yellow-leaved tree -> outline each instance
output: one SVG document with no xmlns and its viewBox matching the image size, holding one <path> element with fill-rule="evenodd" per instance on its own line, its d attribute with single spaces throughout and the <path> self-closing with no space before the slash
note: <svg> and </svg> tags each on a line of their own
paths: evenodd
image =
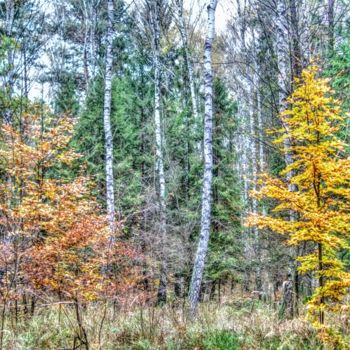
<svg viewBox="0 0 350 350">
<path fill-rule="evenodd" d="M 299 270 L 301 273 L 312 272 L 318 281 L 318 285 L 308 303 L 308 314 L 316 326 L 325 329 L 325 312 L 338 312 L 341 308 L 345 311 L 346 307 L 342 306 L 346 294 L 350 285 L 350 276 L 339 257 L 339 251 L 349 248 L 350 228 L 350 159 L 345 156 L 345 143 L 337 136 L 343 125 L 343 119 L 338 102 L 332 96 L 327 80 L 318 77 L 318 67 L 313 65 L 302 72 L 301 76 L 296 82 L 296 89 L 287 101 L 290 108 L 281 115 L 285 128 L 275 130 L 278 136 L 274 143 L 280 147 L 282 152 L 286 152 L 283 146 L 286 136 L 292 140 L 291 151 L 294 161 L 281 172 L 281 178 L 276 178 L 265 173 L 260 176 L 260 189 L 252 195 L 260 199 L 271 199 L 274 206 L 269 215 L 251 215 L 248 219 L 248 225 L 271 229 L 272 231 L 286 236 L 289 245 L 296 246 L 304 242 L 310 242 L 314 249 L 307 255 L 297 257 L 300 264 Z M 290 180 L 296 190 L 290 192 L 286 178 L 287 173 L 293 174 Z M 288 215 L 291 211 L 295 213 L 296 220 L 292 221 Z"/>
</svg>

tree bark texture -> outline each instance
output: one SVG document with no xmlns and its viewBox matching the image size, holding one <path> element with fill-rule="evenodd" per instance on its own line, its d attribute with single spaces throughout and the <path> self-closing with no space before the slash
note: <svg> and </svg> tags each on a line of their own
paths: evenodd
<svg viewBox="0 0 350 350">
<path fill-rule="evenodd" d="M 276 50 L 277 59 L 278 77 L 278 110 L 279 114 L 286 110 L 286 100 L 288 93 L 289 88 L 287 80 L 288 72 L 288 66 L 286 61 L 286 57 L 288 52 L 286 48 L 286 39 L 287 35 L 286 30 L 286 9 L 284 4 L 284 0 L 277 0 L 277 27 Z M 293 161 L 292 154 L 290 150 L 291 146 L 291 140 L 288 136 L 283 143 L 285 154 L 284 156 L 286 165 L 289 166 Z M 289 183 L 289 187 L 290 191 L 294 191 L 295 189 L 293 185 L 290 182 L 293 173 L 291 171 L 287 173 L 287 180 Z M 287 135 L 289 135 L 288 124 L 282 118 L 282 122 L 285 129 Z"/>
<path fill-rule="evenodd" d="M 293 318 L 294 316 L 294 309 L 293 282 L 291 278 L 291 276 L 289 276 L 287 280 L 283 282 L 282 291 L 282 296 L 281 315 L 285 314 L 287 318 Z"/>
<path fill-rule="evenodd" d="M 160 235 L 161 248 L 159 284 L 157 299 L 158 304 L 162 304 L 166 302 L 167 294 L 167 264 L 165 250 L 167 230 L 166 225 L 166 188 L 164 166 L 164 150 L 161 117 L 161 68 L 162 70 L 160 59 L 160 5 L 158 0 L 152 0 L 151 5 L 151 17 L 153 33 L 153 52 L 154 74 L 155 87 L 154 104 L 155 141 L 156 151 L 156 168 L 157 174 L 158 196 L 159 205 Z"/>
<path fill-rule="evenodd" d="M 204 80 L 205 102 L 204 129 L 204 168 L 202 194 L 201 225 L 199 239 L 192 275 L 189 297 L 191 316 L 195 316 L 198 303 L 206 256 L 207 254 L 211 223 L 212 187 L 213 157 L 212 137 L 213 129 L 213 84 L 212 61 L 212 45 L 215 33 L 215 12 L 217 4 L 217 0 L 211 0 L 208 6 L 208 23 L 207 34 L 204 47 Z"/>
<path fill-rule="evenodd" d="M 300 46 L 299 22 L 298 17 L 298 6 L 296 0 L 290 0 L 289 4 L 290 10 L 290 24 L 291 38 L 292 42 L 291 44 L 292 50 L 291 54 L 292 70 L 292 82 L 294 78 L 300 76 L 302 69 L 302 56 Z"/>
<path fill-rule="evenodd" d="M 107 216 L 111 239 L 113 240 L 115 229 L 115 209 L 114 186 L 113 163 L 113 140 L 111 126 L 111 107 L 112 73 L 113 58 L 112 54 L 113 36 L 113 0 L 107 0 L 108 12 L 107 10 L 108 19 L 107 38 L 106 36 L 107 48 L 105 66 L 105 79 L 104 102 L 104 123 L 105 145 L 105 165 L 106 187 L 106 196 Z"/>
<path fill-rule="evenodd" d="M 252 109 L 253 113 L 250 113 L 249 119 L 250 127 L 250 132 L 251 136 L 250 141 L 251 161 L 252 173 L 252 190 L 255 191 L 257 190 L 258 175 L 258 166 L 257 141 L 258 137 L 255 126 L 257 121 L 256 119 L 259 119 L 258 114 L 260 113 L 259 108 L 259 97 L 258 99 L 259 92 L 258 83 L 258 79 L 255 73 L 253 71 L 253 78 L 254 84 L 251 92 L 252 96 L 253 104 Z M 256 289 L 261 292 L 262 289 L 261 270 L 261 258 L 260 235 L 260 231 L 258 227 L 254 226 L 252 230 L 254 242 L 254 246 L 255 260 L 256 264 L 255 273 Z M 258 215 L 258 201 L 254 196 L 252 199 L 252 206 L 251 208 L 254 215 Z"/>
</svg>

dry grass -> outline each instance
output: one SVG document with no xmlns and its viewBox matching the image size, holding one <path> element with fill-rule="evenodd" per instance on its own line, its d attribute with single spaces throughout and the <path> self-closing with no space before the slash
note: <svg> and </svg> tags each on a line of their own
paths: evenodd
<svg viewBox="0 0 350 350">
<path fill-rule="evenodd" d="M 147 307 L 122 312 L 117 310 L 110 305 L 98 304 L 91 304 L 82 310 L 83 324 L 89 344 L 89 350 L 134 349 L 181 349 L 212 350 L 247 349 L 251 350 L 278 349 L 284 350 L 291 349 L 320 349 L 320 345 L 312 328 L 302 317 L 292 320 L 279 320 L 277 312 L 269 306 L 245 301 L 232 304 L 219 305 L 215 304 L 201 304 L 199 311 L 198 319 L 193 322 L 186 320 L 184 309 L 169 306 L 161 308 Z M 39 309 L 33 318 L 21 317 L 16 325 L 8 319 L 5 326 L 4 339 L 4 349 L 13 350 L 73 349 L 74 339 L 77 349 L 85 349 L 84 345 L 79 347 L 79 329 L 76 321 L 73 307 L 68 305 L 54 306 Z"/>
</svg>

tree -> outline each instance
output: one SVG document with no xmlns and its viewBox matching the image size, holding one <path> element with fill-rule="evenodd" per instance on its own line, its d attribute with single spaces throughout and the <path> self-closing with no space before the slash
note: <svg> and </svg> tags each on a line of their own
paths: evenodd
<svg viewBox="0 0 350 350">
<path fill-rule="evenodd" d="M 43 105 L 29 105 L 27 113 L 23 116 L 21 129 L 7 124 L 2 127 L 2 146 L 0 152 L 3 176 L 9 180 L 0 184 L 0 223 L 5 235 L 0 243 L 0 270 L 2 274 L 0 293 L 5 309 L 8 299 L 25 298 L 27 294 L 40 295 L 44 291 L 49 291 L 60 299 L 73 302 L 76 308 L 80 339 L 87 344 L 87 340 L 81 322 L 79 305 L 82 301 L 103 300 L 107 297 L 123 297 L 138 279 L 138 273 L 132 260 L 138 256 L 137 251 L 124 242 L 111 244 L 107 221 L 92 193 L 93 182 L 83 174 L 83 167 L 79 175 L 74 177 L 71 169 L 80 156 L 70 146 L 74 125 L 70 118 L 51 115 Z"/>
<path fill-rule="evenodd" d="M 30 111 L 24 117 L 21 131 L 7 124 L 2 128 L 4 145 L 1 151 L 3 170 L 9 181 L 0 186 L 2 217 L 2 223 L 6 230 L 7 242 L 11 242 L 26 250 L 34 246 L 40 246 L 44 243 L 62 242 L 62 237 L 73 240 L 78 238 L 71 232 L 80 225 L 84 241 L 89 240 L 94 235 L 100 234 L 101 239 L 104 224 L 99 213 L 98 205 L 90 195 L 89 179 L 81 174 L 72 180 L 70 174 L 64 175 L 63 168 L 69 169 L 80 156 L 68 147 L 72 135 L 73 127 L 72 120 L 63 117 L 56 121 L 40 106 L 31 106 Z M 54 253 L 59 255 L 63 251 L 57 250 L 57 246 L 53 243 L 52 248 Z M 88 234 L 89 223 L 95 228 Z M 24 254 L 20 260 L 20 266 L 26 258 Z M 47 278 L 54 280 L 55 276 L 48 274 Z M 87 229 L 84 235 L 84 223 Z M 40 278 L 40 274 L 36 274 L 36 278 Z M 62 275 L 60 279 L 63 282 Z"/>
<path fill-rule="evenodd" d="M 161 33 L 160 20 L 161 2 L 157 0 L 151 0 L 148 4 L 151 24 L 152 36 L 152 42 L 154 74 L 154 113 L 155 135 L 156 163 L 155 167 L 157 172 L 157 182 L 159 209 L 159 213 L 160 229 L 159 227 L 160 238 L 162 245 L 161 261 L 158 294 L 158 303 L 162 304 L 166 302 L 167 288 L 167 268 L 166 257 L 164 253 L 164 247 L 166 240 L 167 231 L 166 212 L 166 188 L 164 166 L 164 145 L 162 125 L 161 114 L 161 85 L 162 67 L 160 59 L 160 37 Z"/>
<path fill-rule="evenodd" d="M 25 99 L 27 98 L 32 86 L 30 72 L 35 69 L 42 52 L 42 48 L 46 41 L 47 25 L 46 19 L 43 11 L 38 1 L 34 0 L 19 1 L 11 0 L 7 0 L 0 3 L 0 17 L 2 22 L 1 35 L 5 36 L 12 41 L 13 45 L 8 45 L 5 40 L 5 48 L 7 45 L 6 62 L 6 70 L 1 73 L 1 84 L 10 98 L 19 95 Z M 9 108 L 2 113 L 5 122 L 12 123 L 14 120 L 13 110 Z"/>
<path fill-rule="evenodd" d="M 113 162 L 113 139 L 111 127 L 111 102 L 112 80 L 113 56 L 112 57 L 113 37 L 113 12 L 114 14 L 113 0 L 107 0 L 107 14 L 108 18 L 107 35 L 106 39 L 107 41 L 105 67 L 105 78 L 104 101 L 103 120 L 104 118 L 105 148 L 105 164 L 106 186 L 106 195 L 107 213 L 110 231 L 111 240 L 115 231 L 115 210 L 114 187 Z"/>
<path fill-rule="evenodd" d="M 346 33 L 346 34 L 343 42 L 335 48 L 330 59 L 327 63 L 327 69 L 325 72 L 328 77 L 332 78 L 331 83 L 335 93 L 336 98 L 338 98 L 342 102 L 342 106 L 345 111 L 350 111 L 350 92 L 348 88 L 350 81 L 350 73 L 348 69 L 350 62 L 350 32 Z"/>
<path fill-rule="evenodd" d="M 199 115 L 197 99 L 194 76 L 193 65 L 188 45 L 188 38 L 183 11 L 183 0 L 175 0 L 178 14 L 178 26 L 182 42 L 184 52 L 184 56 L 186 63 L 189 83 L 191 96 L 192 110 L 194 119 L 197 121 L 199 117 Z"/>
<path fill-rule="evenodd" d="M 210 237 L 208 255 L 208 260 L 205 270 L 205 279 L 211 282 L 211 297 L 214 296 L 216 285 L 220 293 L 220 284 L 230 279 L 233 284 L 238 278 L 238 260 L 241 256 L 241 247 L 239 238 L 241 233 L 240 216 L 241 207 L 239 183 L 235 169 L 236 155 L 234 148 L 234 138 L 237 131 L 237 120 L 236 115 L 237 109 L 237 105 L 230 97 L 227 88 L 221 79 L 215 77 L 214 82 L 214 101 L 215 117 L 213 133 L 213 197 L 212 220 L 212 233 Z"/>
<path fill-rule="evenodd" d="M 212 61 L 212 47 L 215 31 L 215 12 L 217 4 L 217 0 L 211 0 L 208 6 L 208 22 L 207 35 L 204 46 L 204 78 L 205 100 L 204 131 L 204 164 L 202 196 L 201 226 L 197 250 L 193 268 L 189 298 L 192 317 L 195 315 L 202 281 L 206 255 L 207 254 L 211 225 L 212 188 L 213 166 L 213 149 L 212 145 L 213 123 L 213 84 Z"/>
<path fill-rule="evenodd" d="M 316 77 L 320 69 L 313 65 L 302 72 L 301 78 L 296 80 L 296 89 L 288 99 L 291 108 L 282 113 L 281 117 L 287 125 L 292 140 L 291 149 L 293 154 L 292 161 L 279 175 L 283 176 L 290 171 L 293 175 L 289 181 L 262 173 L 260 181 L 261 188 L 252 195 L 259 199 L 270 199 L 275 203 L 270 215 L 251 215 L 247 224 L 270 229 L 285 236 L 289 245 L 297 246 L 304 242 L 313 242 L 313 249 L 309 254 L 297 257 L 300 272 L 304 273 L 312 271 L 317 278 L 319 284 L 308 303 L 308 313 L 316 326 L 324 330 L 325 320 L 325 311 L 338 312 L 344 297 L 350 284 L 350 274 L 346 271 L 339 257 L 339 252 L 348 247 L 349 231 L 349 209 L 350 159 L 343 157 L 346 144 L 336 135 L 343 125 L 344 119 L 340 112 L 339 103 L 330 96 L 331 90 L 326 79 Z M 275 131 L 279 136 L 274 142 L 281 147 L 282 153 L 289 152 L 283 145 L 287 136 L 282 128 Z M 289 210 L 297 214 L 294 221 L 290 221 L 288 215 Z M 294 185 L 296 189 L 291 191 L 289 183 Z"/>
<path fill-rule="evenodd" d="M 328 32 L 328 48 L 331 53 L 334 48 L 334 31 L 335 27 L 334 14 L 335 0 L 328 0 L 327 12 Z"/>
</svg>

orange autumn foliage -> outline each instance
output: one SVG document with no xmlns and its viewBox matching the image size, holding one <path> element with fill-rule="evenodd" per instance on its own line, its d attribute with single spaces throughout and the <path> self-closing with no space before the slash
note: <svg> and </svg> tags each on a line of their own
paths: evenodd
<svg viewBox="0 0 350 350">
<path fill-rule="evenodd" d="M 0 153 L 3 176 L 8 180 L 0 184 L 0 222 L 4 237 L 0 252 L 12 252 L 7 256 L 0 254 L 0 269 L 5 272 L 2 281 L 3 288 L 9 291 L 11 286 L 29 292 L 53 292 L 66 299 L 93 300 L 108 296 L 114 296 L 133 287 L 138 280 L 139 274 L 134 262 L 138 257 L 136 250 L 126 244 L 110 242 L 105 218 L 99 205 L 90 193 L 93 185 L 89 178 L 83 175 L 83 171 L 77 176 L 70 170 L 80 156 L 69 147 L 74 127 L 73 119 L 65 117 L 57 118 L 39 106 L 33 105 L 28 113 L 24 115 L 21 126 L 17 127 L 4 125 L 2 129 L 2 144 Z M 113 268 L 117 273 L 112 274 Z"/>
<path fill-rule="evenodd" d="M 286 127 L 276 131 L 278 138 L 274 141 L 280 148 L 282 153 L 288 151 L 283 147 L 284 141 L 288 136 L 292 141 L 291 150 L 293 162 L 280 173 L 281 178 L 275 178 L 267 174 L 260 174 L 260 189 L 252 195 L 259 199 L 270 199 L 275 204 L 269 215 L 250 215 L 247 222 L 251 226 L 255 225 L 261 228 L 267 228 L 286 237 L 289 245 L 296 246 L 304 242 L 313 242 L 312 251 L 307 255 L 298 257 L 300 273 L 312 272 L 320 284 L 308 302 L 308 313 L 317 327 L 323 328 L 325 311 L 338 313 L 350 286 L 350 274 L 338 256 L 341 250 L 349 248 L 350 226 L 350 158 L 344 158 L 346 144 L 337 136 L 342 127 L 344 119 L 341 113 L 338 101 L 332 98 L 327 79 L 317 78 L 318 68 L 314 65 L 304 71 L 300 79 L 296 80 L 296 89 L 287 102 L 291 107 L 280 115 Z M 291 191 L 285 178 L 288 172 L 293 172 L 290 181 L 294 186 L 295 191 Z M 290 220 L 289 214 L 292 210 L 296 220 Z"/>
</svg>

